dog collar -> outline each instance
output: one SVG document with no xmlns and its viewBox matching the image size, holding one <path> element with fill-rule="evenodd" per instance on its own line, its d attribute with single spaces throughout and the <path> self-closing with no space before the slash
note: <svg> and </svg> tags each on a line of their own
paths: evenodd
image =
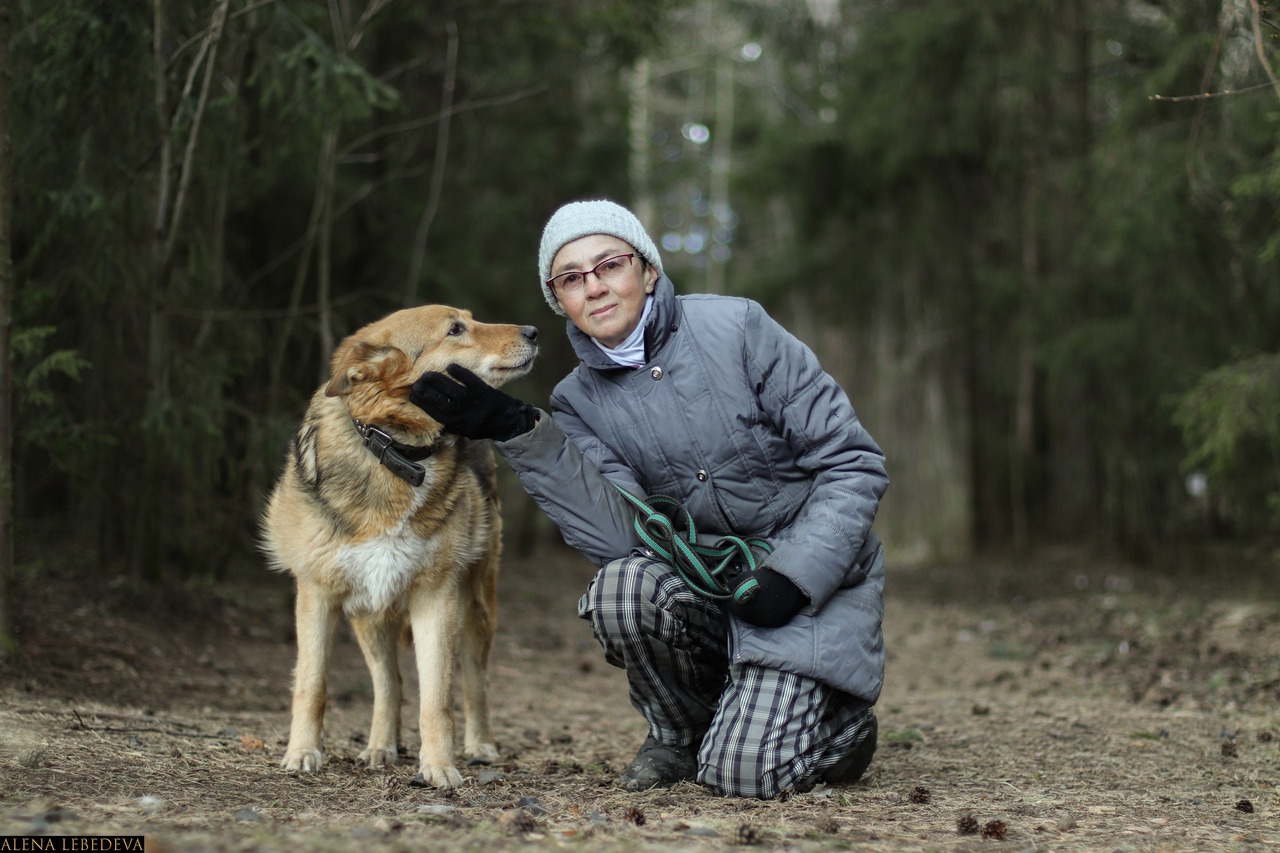
<svg viewBox="0 0 1280 853">
<path fill-rule="evenodd" d="M 353 423 L 364 444 L 391 473 L 415 487 L 421 486 L 425 479 L 425 467 L 417 462 L 431 456 L 436 448 L 430 445 L 424 447 L 403 444 L 396 441 L 387 433 L 375 426 L 353 419 Z"/>
</svg>

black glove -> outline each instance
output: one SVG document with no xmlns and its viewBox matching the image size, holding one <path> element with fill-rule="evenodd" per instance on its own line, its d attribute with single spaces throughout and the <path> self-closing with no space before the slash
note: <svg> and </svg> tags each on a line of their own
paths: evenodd
<svg viewBox="0 0 1280 853">
<path fill-rule="evenodd" d="M 742 603 L 731 597 L 727 599 L 726 606 L 729 612 L 750 623 L 764 627 L 776 627 L 787 624 L 809 601 L 808 597 L 788 578 L 772 569 L 762 566 L 752 571 L 741 571 L 731 582 L 734 590 L 753 578 L 759 583 L 756 592 Z"/>
<path fill-rule="evenodd" d="M 490 386 L 473 373 L 457 364 L 449 364 L 446 373 L 426 372 L 413 384 L 409 400 L 444 426 L 445 431 L 470 439 L 490 439 L 505 441 L 529 431 L 536 422 L 536 413 L 533 407 Z"/>
</svg>

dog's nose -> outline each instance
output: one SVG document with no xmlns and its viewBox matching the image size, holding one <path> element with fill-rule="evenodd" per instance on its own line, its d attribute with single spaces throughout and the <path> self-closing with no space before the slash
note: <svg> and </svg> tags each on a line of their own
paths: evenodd
<svg viewBox="0 0 1280 853">
<path fill-rule="evenodd" d="M 526 326 L 521 329 L 522 336 L 527 340 L 532 343 L 536 342 L 538 337 L 538 331 L 536 327 L 532 326 Z"/>
</svg>

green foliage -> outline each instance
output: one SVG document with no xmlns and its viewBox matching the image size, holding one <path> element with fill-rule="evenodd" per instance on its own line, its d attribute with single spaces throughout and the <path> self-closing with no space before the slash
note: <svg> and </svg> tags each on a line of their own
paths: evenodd
<svg viewBox="0 0 1280 853">
<path fill-rule="evenodd" d="M 1216 474 L 1229 470 L 1239 459 L 1241 445 L 1249 438 L 1260 439 L 1280 457 L 1280 355 L 1261 355 L 1220 367 L 1207 373 L 1181 398 L 1175 420 L 1186 433 L 1190 451 L 1186 463 L 1190 468 L 1205 467 Z"/>
<path fill-rule="evenodd" d="M 1000 543 L 1015 507 L 1009 480 L 1023 356 L 1032 358 L 1034 422 L 1025 500 L 1039 535 L 1099 535 L 1146 541 L 1172 532 L 1182 507 L 1183 464 L 1205 467 L 1240 518 L 1276 490 L 1264 384 L 1238 352 L 1280 352 L 1280 117 L 1271 91 L 1183 104 L 1149 99 L 1262 82 L 1245 21 L 1217 18 L 1222 4 L 942 0 L 844 2 L 828 26 L 802 0 L 644 3 L 616 0 L 391 2 L 360 25 L 367 3 L 331 4 L 233 1 L 199 137 L 191 141 L 211 4 L 163 3 L 162 68 L 153 59 L 153 5 L 80 0 L 22 0 L 14 24 L 16 476 L 24 522 L 57 521 L 69 511 L 105 561 L 136 567 L 144 551 L 203 576 L 253 552 L 254 520 L 292 426 L 326 366 L 322 330 L 338 338 L 400 305 L 427 199 L 439 191 L 418 292 L 428 301 L 463 303 L 483 319 L 548 325 L 540 371 L 515 390 L 538 403 L 574 361 L 534 281 L 533 259 L 542 222 L 560 202 L 593 195 L 630 199 L 628 67 L 641 55 L 655 60 L 654 100 L 666 123 L 651 128 L 654 192 L 677 208 L 704 187 L 710 149 L 685 145 L 672 115 L 713 125 L 715 66 L 697 16 L 712 13 L 765 46 L 758 61 L 734 60 L 732 287 L 787 311 L 798 294 L 841 341 L 890 340 L 901 363 L 937 358 L 964 379 L 946 387 L 967 414 L 979 532 Z M 157 274 L 157 227 L 186 172 L 186 209 L 166 279 Z M 450 22 L 459 40 L 447 149 L 437 150 Z M 705 259 L 675 251 L 666 259 L 682 290 L 700 287 Z M 1063 487 L 1086 482 L 1088 512 L 1063 512 Z M 153 500 L 155 534 L 142 535 L 132 509 Z M 311 225 L 331 177 L 330 227 Z M 324 132 L 337 134 L 337 159 L 324 174 Z M 164 83 L 165 115 L 157 114 L 156 76 Z"/>
<path fill-rule="evenodd" d="M 1236 514 L 1253 521 L 1264 519 L 1275 529 L 1280 530 L 1280 355 L 1262 354 L 1224 365 L 1206 373 L 1178 401 L 1174 417 L 1184 436 L 1189 450 L 1183 465 L 1189 471 L 1203 470 L 1208 474 L 1210 488 L 1243 505 L 1233 507 Z"/>
<path fill-rule="evenodd" d="M 1280 221 L 1275 91 L 1172 104 L 1151 99 L 1266 81 L 1253 53 L 1249 19 L 1218 16 L 1222 5 L 1184 2 L 1138 7 L 1093 2 L 994 4 L 977 0 L 843 4 L 843 38 L 795 23 L 797 4 L 777 4 L 759 15 L 760 30 L 778 33 L 768 50 L 785 52 L 781 83 L 799 102 L 789 120 L 765 128 L 738 193 L 760 209 L 784 199 L 795 221 L 795 236 L 747 273 L 760 295 L 784 306 L 800 281 L 823 317 L 838 317 L 852 340 L 883 335 L 885 323 L 903 330 L 901 348 L 911 354 L 931 334 L 945 361 L 964 365 L 980 537 L 1000 542 L 1021 502 L 1037 536 L 1103 536 L 1139 550 L 1176 533 L 1189 501 L 1182 488 L 1184 445 L 1173 407 L 1203 369 L 1230 362 L 1240 347 L 1273 352 L 1280 344 L 1280 284 L 1274 264 Z M 1033 417 L 1022 495 L 1014 496 L 1008 481 L 1017 407 L 1029 407 Z M 1256 489 L 1237 476 L 1214 482 L 1242 509 Z M 836 110 L 834 123 L 802 119 L 826 103 Z M 1029 352 L 1033 380 L 1022 385 L 1022 360 Z"/>
<path fill-rule="evenodd" d="M 66 349 L 44 352 L 43 345 L 56 331 L 53 326 L 18 329 L 12 340 L 15 379 L 14 388 L 19 404 L 32 407 L 49 406 L 55 402 L 55 394 L 49 381 L 56 376 L 63 376 L 78 382 L 82 373 L 90 364 L 74 350 Z"/>
<path fill-rule="evenodd" d="M 537 322 L 548 316 L 531 272 L 539 227 L 555 204 L 584 193 L 626 194 L 626 98 L 618 96 L 619 71 L 651 43 L 670 4 L 572 1 L 554 4 L 388 3 L 366 18 L 370 3 L 316 4 L 232 2 L 199 135 L 192 138 L 210 46 L 204 40 L 215 4 L 162 3 L 161 68 L 153 55 L 154 4 L 113 4 L 92 0 L 19 2 L 14 28 L 15 314 L 17 480 L 26 527 L 75 511 L 78 531 L 118 571 L 168 564 L 181 574 L 214 576 L 235 560 L 253 558 L 256 515 L 282 457 L 284 441 L 327 364 L 322 325 L 337 339 L 399 306 L 436 159 L 447 157 L 439 209 L 426 243 L 425 298 L 462 303 L 489 321 Z M 458 53 L 448 151 L 436 151 L 449 21 L 457 25 Z M 182 177 L 185 210 L 165 276 L 158 262 Z M 321 141 L 326 129 L 337 135 L 338 157 L 324 175 Z M 309 226 L 331 178 L 331 222 Z M 558 368 L 549 367 L 526 392 L 543 400 Z M 164 116 L 157 113 L 156 76 L 164 83 Z"/>
<path fill-rule="evenodd" d="M 402 105 L 400 94 L 394 87 L 379 79 L 281 7 L 281 14 L 291 26 L 286 29 L 296 32 L 297 41 L 256 68 L 248 84 L 260 84 L 262 107 L 280 116 L 294 118 L 313 115 L 318 104 L 342 120 L 360 121 L 370 118 L 375 110 L 393 110 Z"/>
</svg>

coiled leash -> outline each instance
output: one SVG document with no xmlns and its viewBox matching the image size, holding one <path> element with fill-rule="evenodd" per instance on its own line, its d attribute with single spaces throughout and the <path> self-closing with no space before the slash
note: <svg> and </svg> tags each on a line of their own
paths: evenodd
<svg viewBox="0 0 1280 853">
<path fill-rule="evenodd" d="M 641 541 L 665 561 L 672 565 L 691 590 L 697 594 L 712 600 L 731 600 L 746 605 L 760 590 L 759 582 L 753 575 L 735 585 L 725 582 L 738 577 L 744 570 L 753 574 L 759 565 L 752 549 L 759 549 L 767 554 L 772 552 L 772 547 L 766 540 L 756 537 L 722 536 L 712 545 L 699 544 L 693 517 L 676 499 L 659 494 L 644 500 L 613 484 L 631 505 L 635 513 L 634 526 Z M 670 514 L 662 512 L 660 507 L 669 508 Z M 673 519 L 678 519 L 680 528 Z"/>
</svg>

